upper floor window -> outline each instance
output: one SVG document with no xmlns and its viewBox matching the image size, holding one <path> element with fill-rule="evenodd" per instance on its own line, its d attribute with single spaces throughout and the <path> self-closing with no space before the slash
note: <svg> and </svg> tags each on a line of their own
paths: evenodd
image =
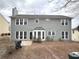
<svg viewBox="0 0 79 59">
<path fill-rule="evenodd" d="M 23 19 L 20 19 L 20 25 L 23 25 Z"/>
<path fill-rule="evenodd" d="M 26 25 L 27 23 L 27 19 L 16 19 L 15 21 L 16 23 L 14 24 L 19 25 Z"/>
<path fill-rule="evenodd" d="M 24 25 L 28 24 L 27 23 L 27 18 L 26 20 L 24 19 L 22 19 L 24 20 Z"/>
<path fill-rule="evenodd" d="M 43 35 L 42 39 L 43 38 L 44 39 L 44 31 L 42 35 Z"/>
<path fill-rule="evenodd" d="M 68 38 L 68 32 L 65 32 L 65 37 Z"/>
<path fill-rule="evenodd" d="M 62 25 L 68 25 L 68 20 L 67 19 L 63 20 L 63 18 L 61 21 Z"/>
<path fill-rule="evenodd" d="M 64 40 L 64 32 L 62 32 L 62 37 Z"/>
<path fill-rule="evenodd" d="M 19 19 L 16 19 L 16 25 L 19 25 Z"/>
<path fill-rule="evenodd" d="M 65 23 L 65 25 L 68 25 L 68 22 L 66 18 Z"/>
</svg>

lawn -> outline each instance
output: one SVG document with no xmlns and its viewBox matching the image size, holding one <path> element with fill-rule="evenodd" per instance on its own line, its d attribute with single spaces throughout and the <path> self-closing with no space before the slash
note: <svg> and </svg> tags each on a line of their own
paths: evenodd
<svg viewBox="0 0 79 59">
<path fill-rule="evenodd" d="M 75 51 L 79 51 L 79 43 L 73 42 L 43 42 L 41 43 L 34 43 L 30 46 L 24 46 L 20 49 L 15 50 L 17 49 L 12 49 L 12 52 L 11 50 L 12 53 L 8 53 L 3 55 L 1 59 L 68 59 L 68 53 Z"/>
</svg>

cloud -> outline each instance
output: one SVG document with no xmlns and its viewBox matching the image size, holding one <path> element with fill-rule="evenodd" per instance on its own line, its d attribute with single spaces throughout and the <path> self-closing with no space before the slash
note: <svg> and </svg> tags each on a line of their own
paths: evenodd
<svg viewBox="0 0 79 59">
<path fill-rule="evenodd" d="M 60 9 L 60 7 L 61 7 L 68 1 L 66 0 L 0 0 L 0 13 L 2 13 L 10 22 L 10 18 L 7 16 L 11 16 L 11 14 L 12 10 L 10 10 L 14 7 L 17 7 L 19 12 L 21 13 L 19 14 L 24 14 L 22 13 L 27 14 L 59 14 L 68 16 L 72 16 L 76 18 L 72 19 L 75 21 L 75 24 L 76 22 L 78 26 L 78 21 L 77 23 L 78 19 L 76 17 L 79 13 L 79 2 L 75 2 L 75 3 L 72 2 L 67 5 L 67 7 Z M 78 0 L 74 0 L 72 1 L 76 1 Z M 60 11 L 55 11 L 58 10 Z M 73 24 L 73 21 L 72 22 Z"/>
</svg>

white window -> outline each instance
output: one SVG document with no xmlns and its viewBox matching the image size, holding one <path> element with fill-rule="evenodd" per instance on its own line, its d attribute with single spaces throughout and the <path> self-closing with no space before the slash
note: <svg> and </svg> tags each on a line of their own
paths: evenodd
<svg viewBox="0 0 79 59">
<path fill-rule="evenodd" d="M 68 25 L 68 20 L 66 18 L 65 23 L 65 25 Z"/>
<path fill-rule="evenodd" d="M 23 25 L 23 19 L 20 19 L 20 25 Z"/>
<path fill-rule="evenodd" d="M 28 25 L 27 24 L 28 19 L 23 19 L 24 21 L 24 25 Z"/>
<path fill-rule="evenodd" d="M 63 40 L 64 39 L 68 39 L 68 32 L 64 32 L 63 30 L 62 35 Z"/>
<path fill-rule="evenodd" d="M 28 38 L 27 37 L 27 32 L 24 31 L 24 39 Z"/>
<path fill-rule="evenodd" d="M 19 39 L 19 33 L 20 32 L 16 31 L 16 39 Z"/>
<path fill-rule="evenodd" d="M 68 25 L 68 20 L 67 19 L 63 20 L 63 18 L 61 21 L 62 25 Z"/>
<path fill-rule="evenodd" d="M 18 25 L 19 25 L 19 19 L 15 19 L 15 24 Z"/>
<path fill-rule="evenodd" d="M 27 25 L 27 21 L 29 20 L 26 19 L 16 19 L 15 22 L 16 25 Z"/>
<path fill-rule="evenodd" d="M 20 39 L 23 39 L 23 33 L 24 32 L 20 31 Z"/>
</svg>

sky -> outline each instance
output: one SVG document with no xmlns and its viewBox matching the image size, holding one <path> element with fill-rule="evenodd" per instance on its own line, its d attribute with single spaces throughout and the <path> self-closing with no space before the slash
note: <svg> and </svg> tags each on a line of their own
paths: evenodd
<svg viewBox="0 0 79 59">
<path fill-rule="evenodd" d="M 67 0 L 0 0 L 0 12 L 10 23 L 10 18 L 8 17 L 12 15 L 12 8 L 16 7 L 18 10 L 20 15 L 21 14 L 40 14 L 55 15 L 63 15 L 71 17 L 73 17 L 72 22 L 72 28 L 74 28 L 79 25 L 79 0 L 71 0 L 73 1 L 69 3 L 66 7 L 62 8 L 60 8 L 64 6 L 62 5 L 65 5 L 67 2 Z M 75 1 L 77 2 L 72 2 Z"/>
</svg>

